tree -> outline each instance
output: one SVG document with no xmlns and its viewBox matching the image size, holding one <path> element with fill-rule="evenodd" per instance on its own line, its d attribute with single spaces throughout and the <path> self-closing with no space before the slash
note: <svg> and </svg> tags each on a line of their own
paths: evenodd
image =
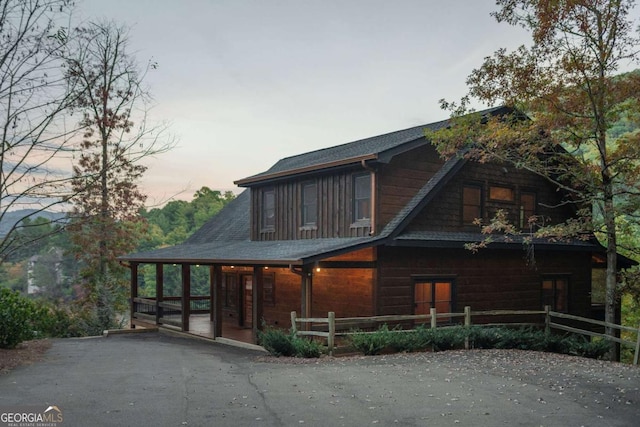
<svg viewBox="0 0 640 427">
<path fill-rule="evenodd" d="M 142 208 L 146 197 L 140 190 L 137 183 L 147 168 L 142 162 L 145 158 L 168 150 L 172 145 L 162 139 L 164 127 L 148 127 L 146 122 L 149 94 L 143 83 L 146 71 L 156 66 L 150 63 L 146 69 L 141 69 L 127 50 L 128 45 L 127 30 L 112 23 L 93 23 L 75 32 L 73 55 L 67 58 L 67 81 L 79 91 L 71 110 L 81 114 L 80 126 L 83 130 L 82 152 L 74 166 L 73 186 L 77 194 L 73 199 L 75 220 L 70 229 L 76 248 L 76 256 L 84 266 L 82 273 L 90 302 L 95 305 L 100 323 L 106 328 L 112 325 L 116 311 L 125 307 L 128 283 L 124 278 L 124 270 L 115 257 L 135 249 L 144 230 L 144 223 L 138 213 Z M 138 127 L 134 123 L 134 118 L 139 121 Z"/>
<path fill-rule="evenodd" d="M 576 235 L 595 232 L 602 236 L 607 255 L 606 286 L 606 321 L 614 324 L 617 301 L 616 284 L 619 225 L 621 219 L 635 221 L 639 218 L 640 134 L 636 129 L 640 118 L 640 75 L 636 72 L 620 74 L 620 67 L 638 62 L 638 37 L 629 13 L 634 6 L 634 0 L 496 0 L 500 10 L 493 15 L 500 22 L 523 27 L 532 33 L 532 46 L 522 46 L 509 54 L 504 48 L 486 58 L 480 68 L 473 70 L 468 79 L 469 93 L 459 104 L 442 101 L 442 106 L 452 111 L 453 127 L 432 135 L 441 153 L 451 154 L 466 146 L 467 156 L 482 161 L 506 161 L 544 176 L 568 194 L 564 203 L 573 203 L 579 208 L 580 218 L 561 227 L 545 228 L 538 231 L 541 236 L 558 233 Z M 488 105 L 503 104 L 516 109 L 513 117 L 460 117 L 470 111 L 469 105 L 472 97 Z M 518 112 L 524 112 L 531 120 L 516 117 Z M 606 333 L 613 336 L 615 331 L 607 326 Z M 616 126 L 621 123 L 631 123 L 636 126 Z"/>
<path fill-rule="evenodd" d="M 72 2 L 68 0 L 2 0 L 0 4 L 0 171 L 0 221 L 11 211 L 27 207 L 21 219 L 36 218 L 40 212 L 66 203 L 73 194 L 70 184 L 71 175 L 60 166 L 73 155 L 74 148 L 73 137 L 77 127 L 66 124 L 64 118 L 67 107 L 73 102 L 74 92 L 63 75 L 63 56 L 69 40 L 68 23 Z M 16 230 L 22 227 L 19 219 L 6 235 L 0 238 L 0 263 L 21 245 L 14 239 Z"/>
</svg>

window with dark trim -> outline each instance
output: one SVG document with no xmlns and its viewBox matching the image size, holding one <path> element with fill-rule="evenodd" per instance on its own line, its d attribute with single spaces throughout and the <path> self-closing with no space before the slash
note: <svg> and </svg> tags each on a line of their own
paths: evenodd
<svg viewBox="0 0 640 427">
<path fill-rule="evenodd" d="M 463 225 L 472 225 L 477 218 L 482 218 L 482 194 L 481 187 L 477 185 L 464 185 L 463 188 L 462 203 L 463 207 L 462 218 Z"/>
<path fill-rule="evenodd" d="M 528 225 L 530 218 L 536 215 L 536 194 L 532 192 L 522 192 L 520 196 L 520 227 L 523 228 Z"/>
<path fill-rule="evenodd" d="M 270 304 L 275 305 L 275 273 L 267 273 L 263 275 L 263 301 Z"/>
<path fill-rule="evenodd" d="M 454 309 L 454 302 L 453 298 L 454 292 L 454 283 L 452 279 L 427 279 L 417 278 L 414 284 L 414 312 L 416 315 L 421 314 L 429 314 L 431 308 L 435 308 L 437 313 L 451 313 Z M 449 321 L 451 318 L 441 318 L 437 321 Z"/>
<path fill-rule="evenodd" d="M 272 188 L 265 188 L 262 193 L 262 211 L 261 226 L 262 230 L 266 231 L 270 231 L 275 229 L 275 190 Z"/>
<path fill-rule="evenodd" d="M 316 182 L 307 182 L 302 184 L 302 226 L 313 226 L 317 224 L 318 206 L 318 201 L 317 186 Z"/>
<path fill-rule="evenodd" d="M 355 174 L 353 184 L 353 222 L 368 220 L 371 218 L 371 177 L 369 173 L 356 175 Z"/>
<path fill-rule="evenodd" d="M 542 307 L 549 305 L 553 311 L 562 312 L 568 312 L 569 280 L 568 276 L 549 276 L 542 279 Z"/>
<path fill-rule="evenodd" d="M 225 308 L 235 308 L 237 304 L 237 300 L 238 296 L 237 291 L 237 275 L 234 273 L 226 273 L 223 275 L 222 286 L 222 292 L 221 299 Z"/>
<path fill-rule="evenodd" d="M 509 187 L 494 185 L 489 186 L 489 199 L 494 201 L 511 202 L 515 202 L 515 191 L 513 188 Z"/>
</svg>

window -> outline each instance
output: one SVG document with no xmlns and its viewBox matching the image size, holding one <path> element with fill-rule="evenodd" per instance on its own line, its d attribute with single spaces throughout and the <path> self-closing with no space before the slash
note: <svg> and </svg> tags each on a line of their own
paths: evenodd
<svg viewBox="0 0 640 427">
<path fill-rule="evenodd" d="M 536 214 L 536 197 L 535 193 L 527 192 L 522 192 L 520 198 L 520 227 L 523 228 L 528 225 L 529 219 Z"/>
<path fill-rule="evenodd" d="M 542 281 L 542 306 L 550 305 L 552 310 L 560 312 L 568 312 L 568 289 L 569 285 L 568 281 L 568 277 L 545 277 Z"/>
<path fill-rule="evenodd" d="M 262 229 L 267 231 L 275 229 L 275 192 L 273 188 L 263 189 L 262 198 Z"/>
<path fill-rule="evenodd" d="M 223 275 L 222 288 L 222 292 L 221 299 L 224 307 L 229 308 L 235 308 L 237 303 L 237 278 L 236 274 L 232 273 L 227 273 Z"/>
<path fill-rule="evenodd" d="M 431 308 L 435 308 L 437 313 L 451 313 L 453 310 L 453 280 L 431 279 L 420 279 L 415 282 L 414 301 L 414 311 L 416 315 L 423 314 L 429 314 Z M 440 318 L 439 321 L 449 321 L 451 318 Z"/>
<path fill-rule="evenodd" d="M 513 188 L 506 187 L 500 186 L 489 186 L 489 199 L 492 200 L 506 202 L 515 202 L 515 192 Z"/>
<path fill-rule="evenodd" d="M 314 182 L 303 183 L 302 190 L 302 226 L 311 226 L 316 225 L 317 221 L 317 213 L 318 209 L 317 202 L 318 199 L 317 194 L 317 184 Z"/>
<path fill-rule="evenodd" d="M 354 176 L 354 186 L 353 209 L 354 222 L 370 219 L 371 211 L 371 177 L 368 173 L 366 174 L 358 175 Z"/>
<path fill-rule="evenodd" d="M 275 281 L 274 274 L 263 274 L 263 301 L 270 304 L 275 305 Z"/>
<path fill-rule="evenodd" d="M 481 187 L 473 185 L 465 185 L 463 188 L 463 202 L 462 200 L 463 207 L 462 220 L 464 225 L 472 225 L 476 219 L 482 217 L 482 210 Z"/>
</svg>

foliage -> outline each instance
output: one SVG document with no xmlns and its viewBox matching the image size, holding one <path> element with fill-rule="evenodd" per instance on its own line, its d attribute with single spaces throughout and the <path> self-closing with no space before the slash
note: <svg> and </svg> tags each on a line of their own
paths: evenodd
<svg viewBox="0 0 640 427">
<path fill-rule="evenodd" d="M 106 329 L 112 325 L 116 314 L 126 306 L 128 283 L 124 269 L 117 263 L 117 256 L 135 250 L 147 226 L 139 215 L 146 198 L 137 185 L 147 167 L 141 163 L 146 157 L 169 150 L 170 144 L 161 143 L 159 137 L 163 129 L 148 129 L 143 112 L 136 116 L 137 111 L 146 111 L 148 95 L 142 84 L 146 71 L 142 72 L 127 50 L 128 42 L 126 29 L 110 23 L 92 23 L 75 31 L 71 54 L 66 57 L 66 79 L 76 90 L 76 99 L 70 110 L 81 114 L 79 125 L 83 131 L 82 152 L 73 167 L 74 174 L 73 185 L 77 193 L 73 200 L 73 220 L 69 227 L 76 257 L 82 265 L 81 276 L 87 296 L 85 302 L 96 308 L 98 322 Z M 133 120 L 137 117 L 141 121 L 136 127 Z"/>
<path fill-rule="evenodd" d="M 179 200 L 171 201 L 161 208 L 155 208 L 150 210 L 142 209 L 141 214 L 149 223 L 148 239 L 142 243 L 139 249 L 143 250 L 182 243 L 195 231 L 216 214 L 228 203 L 236 197 L 230 190 L 223 194 L 219 191 L 204 186 L 195 193 L 191 202 Z"/>
<path fill-rule="evenodd" d="M 422 325 L 413 330 L 403 331 L 399 329 L 389 330 L 388 325 L 384 325 L 374 332 L 355 332 L 349 336 L 349 343 L 352 348 L 366 355 L 376 355 L 385 350 L 392 350 L 398 352 L 429 351 L 444 351 L 464 348 L 467 342 L 471 348 L 490 349 L 513 349 L 554 352 L 593 358 L 602 358 L 610 348 L 604 340 L 587 341 L 584 337 L 575 335 L 567 335 L 547 334 L 543 331 L 531 328 L 485 327 L 478 326 L 466 327 L 458 326 L 435 328 L 427 328 Z"/>
<path fill-rule="evenodd" d="M 32 301 L 22 296 L 17 292 L 2 287 L 0 290 L 0 348 L 14 348 L 23 341 L 35 338 L 41 325 L 41 320 L 44 314 L 44 310 Z"/>
<path fill-rule="evenodd" d="M 258 338 L 259 342 L 270 354 L 275 356 L 313 358 L 319 357 L 321 353 L 321 347 L 317 342 L 296 336 L 292 331 L 288 333 L 281 329 L 270 327 L 264 327 L 264 330 L 259 331 Z"/>
<path fill-rule="evenodd" d="M 67 0 L 44 0 L 40 1 L 4 0 L 0 8 L 0 90 L 0 168 L 2 175 L 0 182 L 0 220 L 10 217 L 9 213 L 19 212 L 20 217 L 0 239 L 0 262 L 21 248 L 25 242 L 15 236 L 16 231 L 27 225 L 27 220 L 35 218 L 42 212 L 58 205 L 64 205 L 73 194 L 70 184 L 71 176 L 60 166 L 61 162 L 67 160 L 76 148 L 73 136 L 78 129 L 64 122 L 65 109 L 74 101 L 73 87 L 68 85 L 61 74 L 65 66 L 62 58 L 65 54 L 69 40 L 69 16 L 74 2 Z"/>
<path fill-rule="evenodd" d="M 351 347 L 366 355 L 376 355 L 378 354 L 391 345 L 393 335 L 386 324 L 383 324 L 377 331 L 371 332 L 355 332 L 350 335 L 348 340 Z"/>
<path fill-rule="evenodd" d="M 442 101 L 442 106 L 452 111 L 452 126 L 430 135 L 441 153 L 449 155 L 465 150 L 468 157 L 481 161 L 507 162 L 545 177 L 567 195 L 561 204 L 575 204 L 580 218 L 564 225 L 537 231 L 540 237 L 600 235 L 607 251 L 606 298 L 606 321 L 614 324 L 617 295 L 616 290 L 617 258 L 620 217 L 634 221 L 638 218 L 640 194 L 640 133 L 637 129 L 640 118 L 640 72 L 620 74 L 619 67 L 639 62 L 637 29 L 628 14 L 634 6 L 634 0 L 595 1 L 591 0 L 562 1 L 548 0 L 497 0 L 500 10 L 493 15 L 500 22 L 520 26 L 531 32 L 533 44 L 510 52 L 500 48 L 467 78 L 469 93 L 459 104 Z M 498 103 L 515 108 L 513 114 L 493 117 L 468 115 L 470 98 L 492 105 Z M 606 333 L 613 336 L 614 331 L 608 327 Z M 531 120 L 522 119 L 525 112 Z"/>
</svg>

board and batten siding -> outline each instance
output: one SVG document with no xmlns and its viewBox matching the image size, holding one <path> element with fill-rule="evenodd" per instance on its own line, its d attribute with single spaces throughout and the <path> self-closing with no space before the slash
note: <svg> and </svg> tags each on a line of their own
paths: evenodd
<svg viewBox="0 0 640 427">
<path fill-rule="evenodd" d="M 352 214 L 353 175 L 368 171 L 361 168 L 338 173 L 317 175 L 312 178 L 278 182 L 272 185 L 262 186 L 255 186 L 251 188 L 251 240 L 290 240 L 324 238 L 367 236 L 370 230 L 370 226 L 361 224 L 354 226 L 352 220 Z M 302 225 L 302 185 L 313 180 L 317 185 L 318 196 L 317 200 L 318 206 L 317 222 L 315 226 Z M 261 204 L 263 192 L 269 189 L 275 189 L 275 226 L 273 230 L 261 230 L 261 217 L 262 213 Z"/>
</svg>

